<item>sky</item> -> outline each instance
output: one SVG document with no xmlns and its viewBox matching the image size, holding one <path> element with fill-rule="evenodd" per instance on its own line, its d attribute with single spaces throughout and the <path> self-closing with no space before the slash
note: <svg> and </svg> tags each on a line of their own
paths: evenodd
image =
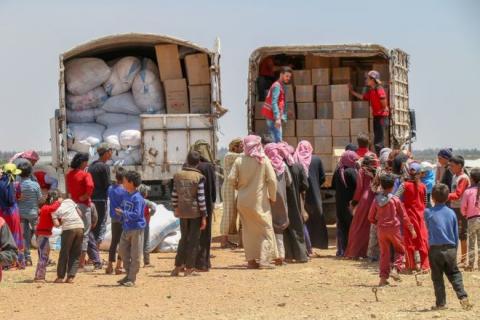
<svg viewBox="0 0 480 320">
<path fill-rule="evenodd" d="M 417 149 L 448 146 L 459 148 L 480 148 L 479 124 L 480 116 L 480 1 L 471 0 L 375 1 L 371 0 L 333 1 L 280 0 L 274 1 L 140 1 L 48 1 L 21 1 L 0 0 L 0 112 L 2 120 L 0 126 L 0 150 L 21 150 L 26 149 L 49 150 L 49 120 L 59 106 L 58 96 L 59 54 L 77 45 L 102 36 L 131 32 L 165 34 L 194 42 L 204 47 L 213 48 L 216 37 L 220 37 L 222 49 L 221 67 L 223 104 L 231 111 L 220 120 L 219 145 L 227 145 L 230 139 L 247 134 L 247 112 L 246 108 L 248 59 L 254 49 L 268 45 L 365 43 L 375 43 L 390 48 L 400 48 L 410 54 L 410 107 L 416 110 L 418 139 L 413 147 Z"/>
</svg>

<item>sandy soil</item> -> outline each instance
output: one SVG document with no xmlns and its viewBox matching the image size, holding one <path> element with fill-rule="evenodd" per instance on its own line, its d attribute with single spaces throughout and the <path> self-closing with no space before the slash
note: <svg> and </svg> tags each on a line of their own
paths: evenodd
<svg viewBox="0 0 480 320">
<path fill-rule="evenodd" d="M 152 254 L 153 268 L 141 269 L 136 288 L 117 287 L 116 281 L 120 276 L 105 275 L 103 271 L 78 274 L 75 284 L 32 284 L 34 268 L 30 267 L 24 271 L 4 272 L 4 280 L 0 285 L 0 319 L 200 319 L 433 319 L 480 319 L 480 305 L 471 311 L 462 310 L 449 285 L 447 290 L 450 309 L 443 311 L 429 311 L 430 307 L 434 302 L 433 290 L 429 275 L 419 276 L 422 285 L 417 287 L 414 276 L 403 276 L 402 281 L 389 287 L 378 289 L 378 303 L 372 290 L 378 282 L 377 265 L 359 261 L 338 260 L 334 256 L 334 249 L 316 251 L 320 255 L 307 264 L 294 264 L 270 270 L 246 270 L 243 252 L 239 250 L 221 250 L 218 243 L 213 243 L 213 270 L 197 277 L 183 278 L 170 278 L 169 273 L 173 265 L 174 254 Z M 466 288 L 474 304 L 480 295 L 480 272 L 464 273 Z M 51 267 L 47 275 L 48 280 L 53 281 L 55 277 L 55 267 Z"/>
</svg>

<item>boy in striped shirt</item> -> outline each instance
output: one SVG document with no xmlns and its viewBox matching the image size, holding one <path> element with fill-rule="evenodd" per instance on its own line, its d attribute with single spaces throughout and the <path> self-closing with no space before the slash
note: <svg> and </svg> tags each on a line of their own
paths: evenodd
<svg viewBox="0 0 480 320">
<path fill-rule="evenodd" d="M 193 274 L 201 230 L 205 229 L 207 214 L 205 196 L 205 178 L 200 172 L 197 167 L 200 162 L 200 154 L 195 151 L 191 151 L 187 157 L 187 162 L 181 171 L 175 174 L 172 194 L 171 198 L 176 217 L 180 218 L 181 238 L 179 243 L 175 260 L 175 268 L 171 273 L 172 276 L 178 276 L 181 271 L 184 270 L 184 275 L 189 276 Z"/>
</svg>

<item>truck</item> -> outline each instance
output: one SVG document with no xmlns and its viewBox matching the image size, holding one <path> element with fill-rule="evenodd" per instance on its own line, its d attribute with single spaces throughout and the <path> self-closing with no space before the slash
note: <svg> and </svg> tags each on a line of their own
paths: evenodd
<svg viewBox="0 0 480 320">
<path fill-rule="evenodd" d="M 409 106 L 409 89 L 408 85 L 409 55 L 401 49 L 388 49 L 378 44 L 342 44 L 340 45 L 309 45 L 267 46 L 258 48 L 251 53 L 249 61 L 248 78 L 247 110 L 248 131 L 262 134 L 265 129 L 261 114 L 259 110 L 263 103 L 259 98 L 265 88 L 259 88 L 261 63 L 268 58 L 274 59 L 276 65 L 288 65 L 294 69 L 293 85 L 289 89 L 294 91 L 295 85 L 295 69 L 310 70 L 321 68 L 327 69 L 349 67 L 357 78 L 358 82 L 364 81 L 365 71 L 372 69 L 374 65 L 382 69 L 382 81 L 387 90 L 388 102 L 391 111 L 389 131 L 386 135 L 385 146 L 397 149 L 410 149 L 416 137 L 415 112 Z M 328 224 L 335 224 L 335 191 L 331 186 L 331 181 L 338 156 L 333 154 L 334 150 L 332 150 L 333 165 L 326 168 L 326 181 L 322 187 L 323 210 Z M 295 137 L 288 137 L 284 140 L 297 141 L 299 137 L 295 133 Z M 289 118 L 295 119 L 295 111 L 289 111 Z M 289 110 L 294 109 L 295 104 L 287 103 Z M 291 101 L 295 99 L 293 93 Z M 361 87 L 356 91 L 362 91 Z M 352 136 L 350 142 L 355 139 Z M 365 85 L 359 82 L 360 86 Z M 289 95 L 287 91 L 287 101 Z"/>
<path fill-rule="evenodd" d="M 173 176 L 183 165 L 190 147 L 198 140 L 205 140 L 212 146 L 213 156 L 216 157 L 217 143 L 218 119 L 222 114 L 216 111 L 221 110 L 220 57 L 220 43 L 217 38 L 214 49 L 204 48 L 191 42 L 165 35 L 151 34 L 128 33 L 102 37 L 77 46 L 61 54 L 59 58 L 59 106 L 50 122 L 52 159 L 52 165 L 56 169 L 59 180 L 59 189 L 65 190 L 65 175 L 68 170 L 69 164 L 67 136 L 67 115 L 69 111 L 66 106 L 65 64 L 72 59 L 84 57 L 96 57 L 106 60 L 111 60 L 128 55 L 135 56 L 147 57 L 156 62 L 155 46 L 162 44 L 172 44 L 177 45 L 180 51 L 188 54 L 197 53 L 204 53 L 208 55 L 210 74 L 210 89 L 211 112 L 204 114 L 140 114 L 141 142 L 141 164 L 134 166 L 126 166 L 126 170 L 134 170 L 140 173 L 144 182 L 150 185 L 152 198 L 156 198 L 162 188 L 162 181 L 170 180 Z"/>
</svg>

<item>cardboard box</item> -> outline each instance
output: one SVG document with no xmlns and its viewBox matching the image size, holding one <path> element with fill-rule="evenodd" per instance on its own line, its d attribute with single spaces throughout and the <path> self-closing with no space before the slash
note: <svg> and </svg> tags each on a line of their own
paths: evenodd
<svg viewBox="0 0 480 320">
<path fill-rule="evenodd" d="M 315 138 L 310 136 L 304 137 L 299 136 L 298 138 L 297 136 L 298 142 L 299 143 L 304 140 L 309 142 L 311 144 L 312 148 L 314 147 L 315 139 Z"/>
<path fill-rule="evenodd" d="M 185 114 L 190 112 L 189 107 L 189 103 L 186 79 L 178 79 L 174 80 L 167 80 L 163 81 L 164 90 L 165 92 L 166 108 L 168 114 Z"/>
<path fill-rule="evenodd" d="M 211 92 L 210 85 L 199 85 L 197 86 L 189 86 L 189 91 L 190 113 L 208 114 L 211 113 Z"/>
<path fill-rule="evenodd" d="M 313 102 L 305 102 L 303 103 L 298 103 L 296 104 L 297 110 L 297 119 L 304 120 L 310 120 L 315 119 L 316 115 L 316 104 Z"/>
<path fill-rule="evenodd" d="M 185 67 L 187 76 L 188 84 L 191 85 L 206 85 L 210 84 L 210 71 L 208 58 L 207 54 L 203 53 L 199 53 L 197 54 L 193 54 L 185 56 Z"/>
<path fill-rule="evenodd" d="M 296 85 L 295 88 L 295 93 L 296 99 L 294 100 L 298 103 L 299 102 L 314 102 L 314 86 L 310 85 Z"/>
<path fill-rule="evenodd" d="M 254 119 L 265 119 L 265 118 L 261 113 L 262 108 L 264 104 L 264 102 L 256 102 L 254 108 Z"/>
<path fill-rule="evenodd" d="M 312 80 L 312 84 L 315 85 L 329 85 L 330 83 L 330 69 L 328 68 L 320 68 L 316 69 L 312 69 L 311 74 Z"/>
<path fill-rule="evenodd" d="M 310 54 L 309 54 L 305 56 L 305 69 L 325 68 L 329 68 L 330 66 L 330 58 L 326 57 L 315 56 Z"/>
<path fill-rule="evenodd" d="M 348 101 L 335 101 L 337 102 L 333 102 L 333 119 L 350 119 L 352 116 L 352 102 Z"/>
<path fill-rule="evenodd" d="M 332 159 L 333 161 L 332 155 L 324 155 L 320 154 L 317 156 L 319 156 L 322 162 L 323 167 L 326 173 L 327 172 L 332 172 L 336 169 L 334 168 Z"/>
<path fill-rule="evenodd" d="M 287 121 L 286 123 L 282 123 L 282 133 L 284 137 L 295 137 L 296 133 L 295 128 L 295 122 L 294 120 L 292 121 Z"/>
<path fill-rule="evenodd" d="M 350 143 L 351 143 L 351 137 L 349 136 L 345 136 L 343 137 L 333 137 L 333 148 L 336 149 L 336 148 L 344 150 L 346 146 Z"/>
<path fill-rule="evenodd" d="M 315 85 L 316 91 L 316 101 L 319 102 L 327 102 L 331 101 L 331 89 L 329 85 L 317 85 L 316 87 Z"/>
<path fill-rule="evenodd" d="M 334 84 L 348 84 L 352 82 L 352 71 L 350 67 L 340 67 L 338 68 L 332 68 L 332 78 L 331 83 Z"/>
<path fill-rule="evenodd" d="M 364 118 L 362 119 L 351 119 L 350 122 L 350 132 L 351 136 L 356 136 L 361 133 L 368 134 L 369 132 L 369 120 L 368 118 Z"/>
<path fill-rule="evenodd" d="M 254 131 L 257 135 L 262 136 L 268 133 L 266 122 L 265 120 L 255 120 L 254 123 Z"/>
<path fill-rule="evenodd" d="M 331 154 L 332 152 L 332 145 L 333 147 L 332 137 L 315 137 L 314 140 L 314 153 L 319 154 Z"/>
<path fill-rule="evenodd" d="M 298 143 L 298 139 L 295 137 L 283 137 L 283 141 L 287 143 L 291 146 L 295 148 L 296 148 L 296 147 Z"/>
<path fill-rule="evenodd" d="M 332 135 L 332 120 L 322 119 L 315 119 L 317 120 L 313 120 L 313 132 L 315 137 L 331 137 Z"/>
<path fill-rule="evenodd" d="M 380 78 L 382 82 L 388 82 L 389 78 L 389 65 L 386 63 L 374 63 L 372 66 L 372 70 L 375 70 L 379 72 L 380 74 Z"/>
<path fill-rule="evenodd" d="M 160 79 L 163 81 L 168 80 L 174 80 L 183 78 L 178 49 L 178 45 L 156 45 L 155 47 L 156 57 L 160 75 Z"/>
<path fill-rule="evenodd" d="M 293 70 L 293 82 L 296 86 L 301 85 L 311 85 L 312 83 L 312 79 L 311 70 Z"/>
<path fill-rule="evenodd" d="M 317 102 L 317 119 L 333 119 L 333 103 L 331 102 Z"/>
<path fill-rule="evenodd" d="M 353 102 L 352 103 L 352 118 L 369 118 L 370 116 L 370 105 L 368 101 L 355 101 Z"/>
<path fill-rule="evenodd" d="M 304 137 L 312 137 L 314 136 L 313 131 L 313 121 L 315 120 L 296 120 L 296 135 L 299 137 L 303 136 Z"/>
<path fill-rule="evenodd" d="M 285 98 L 287 102 L 294 102 L 295 99 L 293 98 L 295 97 L 294 94 L 293 85 L 285 85 Z"/>
<path fill-rule="evenodd" d="M 330 86 L 331 90 L 331 101 L 350 101 L 351 97 L 348 85 L 332 85 Z"/>
<path fill-rule="evenodd" d="M 332 121 L 332 136 L 337 137 L 349 137 L 350 135 L 350 120 L 346 119 L 339 120 L 335 119 L 333 120 Z"/>
</svg>

